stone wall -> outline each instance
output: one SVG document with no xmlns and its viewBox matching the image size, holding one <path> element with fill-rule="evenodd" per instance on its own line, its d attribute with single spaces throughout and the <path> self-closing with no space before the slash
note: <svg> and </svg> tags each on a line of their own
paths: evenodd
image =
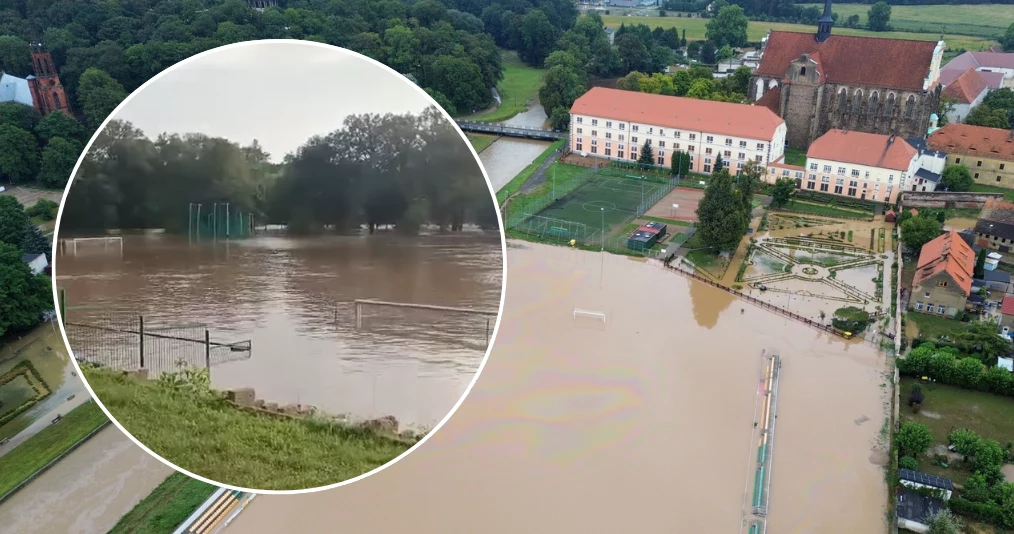
<svg viewBox="0 0 1014 534">
<path fill-rule="evenodd" d="M 1003 199 L 1005 195 L 1001 193 L 957 192 L 904 192 L 902 198 L 903 207 L 958 208 L 982 208 L 987 199 Z"/>
</svg>

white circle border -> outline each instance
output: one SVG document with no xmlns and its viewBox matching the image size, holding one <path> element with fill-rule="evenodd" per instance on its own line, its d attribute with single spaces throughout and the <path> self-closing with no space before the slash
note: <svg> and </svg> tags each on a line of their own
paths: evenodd
<svg viewBox="0 0 1014 534">
<path fill-rule="evenodd" d="M 507 278 L 506 238 L 503 219 L 489 176 L 474 148 L 453 118 L 421 87 L 393 69 L 374 59 L 349 49 L 318 42 L 293 39 L 262 39 L 229 44 L 207 50 L 178 62 L 155 75 L 132 92 L 111 112 L 97 129 L 83 150 L 71 173 L 60 204 L 53 233 L 51 281 L 53 296 L 60 332 L 74 367 L 92 399 L 116 427 L 140 448 L 170 468 L 208 484 L 234 491 L 256 494 L 273 495 L 289 495 L 314 493 L 348 485 L 380 472 L 396 464 L 420 447 L 447 423 L 468 396 L 483 371 L 495 342 L 503 313 Z M 444 418 L 418 442 L 395 458 L 372 470 L 350 479 L 329 485 L 298 490 L 263 490 L 239 487 L 214 481 L 191 472 L 174 464 L 148 448 L 123 427 L 103 404 L 86 379 L 74 355 L 64 324 L 57 285 L 57 254 L 60 228 L 65 202 L 82 163 L 98 136 L 115 117 L 136 95 L 168 73 L 183 65 L 223 50 L 267 44 L 280 44 L 298 46 L 311 46 L 350 55 L 393 74 L 420 93 L 450 122 L 472 154 L 486 182 L 496 211 L 501 240 L 502 273 L 501 296 L 496 322 L 484 356 L 465 391 Z"/>
</svg>

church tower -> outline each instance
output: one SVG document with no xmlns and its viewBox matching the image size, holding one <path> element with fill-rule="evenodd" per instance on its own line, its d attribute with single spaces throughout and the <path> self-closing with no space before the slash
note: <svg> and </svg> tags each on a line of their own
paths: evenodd
<svg viewBox="0 0 1014 534">
<path fill-rule="evenodd" d="M 44 116 L 57 110 L 71 116 L 70 104 L 49 51 L 41 42 L 32 42 L 31 47 L 31 56 L 35 75 L 28 78 L 32 90 L 34 103 L 37 110 Z"/>
<path fill-rule="evenodd" d="M 824 10 L 821 17 L 818 21 L 818 27 L 816 35 L 816 39 L 818 43 L 824 43 L 830 37 L 833 24 L 832 9 L 832 5 L 831 0 L 825 0 Z"/>
</svg>

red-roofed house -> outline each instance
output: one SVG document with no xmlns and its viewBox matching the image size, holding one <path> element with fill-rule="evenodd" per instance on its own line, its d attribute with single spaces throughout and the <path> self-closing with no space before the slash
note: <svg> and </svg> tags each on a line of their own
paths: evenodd
<svg viewBox="0 0 1014 534">
<path fill-rule="evenodd" d="M 807 152 L 806 178 L 801 185 L 800 189 L 816 191 L 866 200 L 894 203 L 910 177 L 914 176 L 919 169 L 919 152 L 902 138 L 877 134 L 831 130 L 812 143 Z"/>
<path fill-rule="evenodd" d="M 763 41 L 761 62 L 751 78 L 749 97 L 761 105 L 771 106 L 772 97 L 764 98 L 770 90 L 778 88 L 778 114 L 787 122 L 789 147 L 804 148 L 832 128 L 883 134 L 894 134 L 904 138 L 925 136 L 930 124 L 930 116 L 938 109 L 941 87 L 937 84 L 945 42 L 836 35 L 832 35 L 831 1 L 827 0 L 815 34 L 771 30 Z"/>
<path fill-rule="evenodd" d="M 929 148 L 946 153 L 946 165 L 965 165 L 972 174 L 976 183 L 984 185 L 1014 189 L 1014 131 L 964 124 L 950 123 L 928 135 L 926 143 Z"/>
<path fill-rule="evenodd" d="M 975 257 L 974 251 L 961 237 L 956 231 L 950 231 L 926 243 L 921 250 L 914 279 L 910 305 L 916 312 L 939 315 L 953 316 L 965 309 L 972 287 Z"/>
<path fill-rule="evenodd" d="M 1001 313 L 1000 326 L 1005 326 L 1014 331 L 1014 297 L 1008 297 L 1004 296 L 1000 310 Z"/>
<path fill-rule="evenodd" d="M 642 146 L 647 142 L 653 147 L 656 165 L 669 166 L 673 151 L 687 152 L 691 159 L 691 172 L 710 173 L 716 158 L 721 157 L 733 174 L 749 160 L 757 161 L 762 167 L 783 157 L 786 132 L 785 122 L 769 109 L 753 105 L 711 101 L 630 91 L 601 87 L 594 87 L 575 101 L 570 111 L 571 118 L 570 135 L 571 150 L 580 154 L 624 161 L 637 161 Z"/>
<path fill-rule="evenodd" d="M 958 77 L 970 68 L 973 68 L 980 73 L 992 89 L 1007 88 L 1014 88 L 1014 53 L 1010 53 L 987 51 L 989 52 L 966 52 L 955 57 L 941 68 L 940 77 L 940 82 L 945 88 L 949 85 Z"/>
<path fill-rule="evenodd" d="M 952 105 L 946 114 L 949 123 L 962 123 L 972 109 L 979 105 L 990 90 L 989 82 L 974 68 L 969 68 L 943 90 L 943 97 L 951 101 Z"/>
</svg>

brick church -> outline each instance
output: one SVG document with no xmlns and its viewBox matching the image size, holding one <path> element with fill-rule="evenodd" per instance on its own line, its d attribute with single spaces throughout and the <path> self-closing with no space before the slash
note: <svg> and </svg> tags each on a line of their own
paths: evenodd
<svg viewBox="0 0 1014 534">
<path fill-rule="evenodd" d="M 925 137 L 930 124 L 930 116 L 937 112 L 941 91 L 938 81 L 945 42 L 832 35 L 831 0 L 825 0 L 824 10 L 815 34 L 771 30 L 763 42 L 761 62 L 751 77 L 749 97 L 757 104 L 768 107 L 786 121 L 788 146 L 803 149 L 829 130 L 838 129 L 911 137 Z"/>
<path fill-rule="evenodd" d="M 35 108 L 42 116 L 56 111 L 72 115 L 69 101 L 50 53 L 41 43 L 36 42 L 31 44 L 31 58 L 34 74 L 23 78 L 0 72 L 0 102 L 14 102 Z"/>
</svg>

